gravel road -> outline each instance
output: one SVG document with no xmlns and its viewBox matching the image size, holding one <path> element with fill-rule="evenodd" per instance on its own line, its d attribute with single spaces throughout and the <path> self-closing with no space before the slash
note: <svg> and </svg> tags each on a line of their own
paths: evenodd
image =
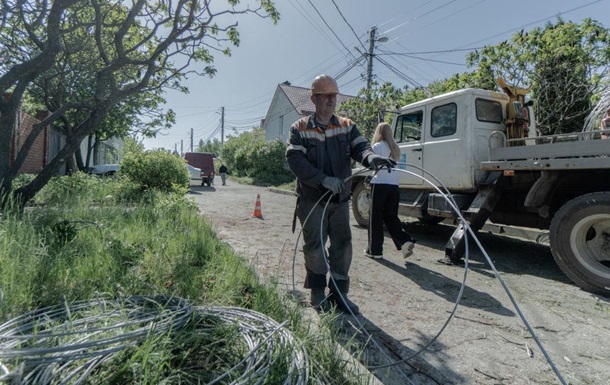
<svg viewBox="0 0 610 385">
<path fill-rule="evenodd" d="M 554 262 L 548 247 L 523 240 L 482 233 L 479 238 L 518 305 L 518 311 L 481 252 L 472 247 L 464 292 L 455 315 L 435 342 L 414 358 L 387 368 L 370 370 L 385 384 L 561 384 L 560 376 L 568 384 L 610 385 L 610 299 L 584 292 L 568 280 Z M 454 308 L 465 270 L 436 263 L 444 254 L 444 246 L 454 229 L 447 225 L 421 226 L 413 218 L 404 218 L 411 233 L 418 241 L 415 252 L 406 265 L 386 234 L 384 260 L 367 259 L 361 254 L 366 245 L 367 231 L 357 226 L 353 219 L 354 258 L 351 271 L 352 286 L 349 297 L 360 306 L 362 314 L 358 317 L 342 316 L 337 321 L 348 336 L 357 332 L 359 341 L 372 336 L 373 341 L 360 359 L 369 366 L 381 366 L 405 359 L 427 345 L 441 330 Z M 198 205 L 203 216 L 210 220 L 221 239 L 251 263 L 262 278 L 278 278 L 282 290 L 298 292 L 304 299 L 308 293 L 303 288 L 304 269 L 297 234 L 290 231 L 296 197 L 260 187 L 241 185 L 229 180 L 226 186 L 191 186 L 190 195 Z M 560 375 L 554 370 L 519 316 L 519 311 L 526 318 Z M 253 217 L 257 194 L 260 198 L 263 219 Z"/>
</svg>

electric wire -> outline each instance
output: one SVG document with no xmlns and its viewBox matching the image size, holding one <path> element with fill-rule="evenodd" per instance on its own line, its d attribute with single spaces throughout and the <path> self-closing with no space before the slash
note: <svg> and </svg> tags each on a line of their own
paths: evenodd
<svg viewBox="0 0 610 385">
<path fill-rule="evenodd" d="M 298 250 L 298 246 L 303 229 L 317 206 L 326 198 L 326 202 L 323 208 L 320 220 L 321 220 L 320 226 L 323 230 L 323 222 L 325 218 L 327 209 L 332 197 L 331 191 L 328 190 L 318 199 L 301 224 L 301 229 L 298 234 L 295 243 L 295 247 L 293 251 L 292 280 L 293 292 L 296 293 L 296 283 L 295 279 L 296 263 L 296 257 Z M 324 246 L 324 232 L 320 230 L 321 243 L 325 262 L 327 269 L 330 273 L 329 277 L 336 286 L 336 282 L 332 273 L 328 259 L 328 255 Z M 355 172 L 343 181 L 344 183 L 350 180 L 350 179 L 363 173 L 369 173 L 368 169 L 364 168 Z M 373 338 L 373 342 L 379 350 L 389 361 L 390 359 L 385 352 L 377 343 Z M 414 384 L 405 373 L 404 373 L 398 368 L 399 372 L 404 376 L 408 383 Z M 341 301 L 345 302 L 342 293 L 337 292 Z M 366 330 L 362 324 L 358 320 L 359 326 L 362 330 Z M 351 315 L 354 316 L 353 312 Z"/>
<path fill-rule="evenodd" d="M 461 213 L 461 212 L 453 199 L 448 199 L 446 195 L 436 186 L 424 177 L 408 170 L 394 169 L 397 171 L 406 173 L 420 178 L 431 186 L 445 198 L 452 208 L 460 220 L 460 226 L 468 232 L 472 237 L 474 241 L 485 257 L 491 269 L 505 291 L 523 323 L 545 357 L 546 361 L 551 367 L 555 374 L 562 384 L 567 385 L 567 383 L 559 371 L 524 315 L 507 285 L 495 266 L 495 265 L 480 242 L 475 232 L 470 226 Z M 466 272 L 468 269 L 468 237 L 466 234 L 464 238 L 466 243 L 465 250 L 465 272 L 464 279 L 459 296 L 460 299 L 466 280 Z M 413 165 L 409 165 L 427 174 L 432 175 L 424 169 Z M 434 339 L 438 338 L 448 323 L 449 319 L 445 324 Z M 455 308 L 449 317 L 452 318 L 458 305 L 459 301 L 456 301 Z M 391 366 L 392 364 L 387 365 L 379 365 L 373 369 L 377 369 Z M 416 355 L 411 355 L 413 356 L 397 362 L 404 362 Z M 424 348 L 426 348 L 431 345 L 430 341 Z M 437 178 L 433 178 L 438 182 L 440 182 Z"/>
<path fill-rule="evenodd" d="M 331 27 L 326 21 L 323 16 L 316 7 L 311 0 L 307 0 L 309 3 L 314 9 L 320 18 L 324 23 L 327 27 L 333 34 L 349 55 L 351 55 L 354 60 L 358 60 L 357 59 L 351 51 L 343 42 Z"/>
<path fill-rule="evenodd" d="M 392 170 L 409 174 L 419 178 L 432 187 L 440 194 L 441 194 L 459 218 L 461 228 L 467 232 L 464 237 L 465 246 L 464 261 L 464 276 L 453 308 L 449 316 L 435 336 L 416 352 L 407 357 L 400 360 L 381 365 L 368 366 L 368 370 L 376 370 L 395 366 L 401 363 L 407 362 L 420 354 L 429 348 L 440 336 L 453 318 L 461 300 L 467 279 L 469 255 L 469 238 L 467 234 L 470 234 L 479 248 L 482 252 L 496 277 L 505 291 L 523 323 L 545 357 L 546 361 L 551 367 L 555 374 L 562 384 L 567 385 L 561 374 L 534 331 L 525 317 L 505 282 L 495 267 L 491 259 L 476 236 L 475 232 L 469 225 L 461 213 L 459 207 L 446 186 L 437 178 L 426 170 L 417 166 L 404 163 L 397 163 L 414 168 L 428 175 L 446 191 L 443 191 L 428 179 L 411 171 L 395 168 Z M 383 354 L 382 349 L 367 331 L 358 318 L 354 317 L 359 325 L 360 329 L 364 331 Z M 330 272 L 330 278 L 334 283 L 334 278 L 328 262 L 328 255 L 323 245 L 322 249 L 326 264 Z M 366 167 L 354 173 L 343 182 L 345 182 L 358 175 L 367 172 Z M 323 210 L 320 226 L 322 228 L 326 209 L 330 201 L 330 196 Z M 314 207 L 330 192 L 328 190 L 318 201 Z M 321 245 L 325 244 L 323 237 L 323 231 L 321 231 Z M 293 290 L 295 289 L 294 276 L 294 261 L 293 264 Z M 339 292 L 342 301 L 344 301 L 343 295 Z M 389 358 L 384 352 L 384 356 L 391 362 Z M 294 257 L 296 261 L 296 246 Z M 309 218 L 310 212 L 305 221 Z M 351 316 L 356 316 L 352 312 Z"/>
<path fill-rule="evenodd" d="M 366 50 L 366 48 L 360 38 L 356 33 L 354 29 L 343 14 L 342 12 L 336 3 L 335 0 L 331 0 L 331 1 L 344 21 L 348 26 L 364 50 Z"/>
<path fill-rule="evenodd" d="M 73 384 L 84 383 L 95 369 L 116 358 L 117 354 L 129 347 L 134 347 L 151 338 L 180 332 L 195 322 L 195 332 L 213 334 L 214 330 L 228 325 L 236 327 L 247 350 L 239 360 L 226 371 L 210 382 L 237 385 L 262 383 L 275 365 L 280 365 L 287 374 L 283 385 L 304 385 L 308 383 L 310 365 L 306 349 L 284 326 L 263 314 L 248 309 L 213 306 L 193 306 L 185 299 L 165 296 L 132 296 L 127 298 L 114 300 L 101 297 L 90 300 L 39 309 L 19 316 L 0 325 L 0 382 L 28 385 Z"/>
</svg>

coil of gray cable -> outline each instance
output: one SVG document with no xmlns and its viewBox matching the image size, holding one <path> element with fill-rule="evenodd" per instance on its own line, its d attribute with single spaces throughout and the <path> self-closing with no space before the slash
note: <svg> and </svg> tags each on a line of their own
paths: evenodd
<svg viewBox="0 0 610 385">
<path fill-rule="evenodd" d="M 217 307 L 194 307 L 182 298 L 159 296 L 133 296 L 119 300 L 100 298 L 40 309 L 24 314 L 0 325 L 0 383 L 45 385 L 50 384 L 76 384 L 84 382 L 94 370 L 114 358 L 116 354 L 131 346 L 136 346 L 150 336 L 178 332 L 190 322 L 211 316 L 225 324 L 236 325 L 248 350 L 247 354 L 228 371 L 214 380 L 210 384 L 231 379 L 230 384 L 261 384 L 281 354 L 290 356 L 284 385 L 299 385 L 307 383 L 309 366 L 306 351 L 283 326 L 267 316 L 248 309 Z"/>
</svg>

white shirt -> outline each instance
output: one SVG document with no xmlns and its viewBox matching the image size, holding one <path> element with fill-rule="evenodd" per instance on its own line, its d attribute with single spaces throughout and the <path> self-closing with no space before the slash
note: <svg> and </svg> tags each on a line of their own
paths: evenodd
<svg viewBox="0 0 610 385">
<path fill-rule="evenodd" d="M 397 185 L 399 184 L 397 171 L 388 172 L 387 168 L 383 168 L 372 178 L 371 183 L 374 184 L 384 184 Z M 391 153 L 388 145 L 385 141 L 381 141 L 376 143 L 372 145 L 372 150 L 378 155 L 386 157 L 390 157 Z"/>
</svg>

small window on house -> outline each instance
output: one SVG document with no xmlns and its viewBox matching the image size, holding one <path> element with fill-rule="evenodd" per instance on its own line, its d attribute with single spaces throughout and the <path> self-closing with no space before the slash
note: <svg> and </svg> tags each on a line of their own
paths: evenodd
<svg viewBox="0 0 610 385">
<path fill-rule="evenodd" d="M 457 105 L 453 102 L 448 104 L 436 107 L 431 112 L 431 137 L 437 137 L 449 136 L 456 133 L 457 125 Z"/>
<path fill-rule="evenodd" d="M 394 134 L 394 138 L 397 143 L 412 142 L 421 140 L 422 133 L 423 111 L 417 111 L 415 112 L 398 116 Z"/>
<path fill-rule="evenodd" d="M 502 112 L 502 107 L 500 103 L 496 101 L 489 100 L 483 99 L 475 99 L 475 107 L 477 120 L 484 122 L 498 123 L 502 123 L 503 119 Z"/>
</svg>

